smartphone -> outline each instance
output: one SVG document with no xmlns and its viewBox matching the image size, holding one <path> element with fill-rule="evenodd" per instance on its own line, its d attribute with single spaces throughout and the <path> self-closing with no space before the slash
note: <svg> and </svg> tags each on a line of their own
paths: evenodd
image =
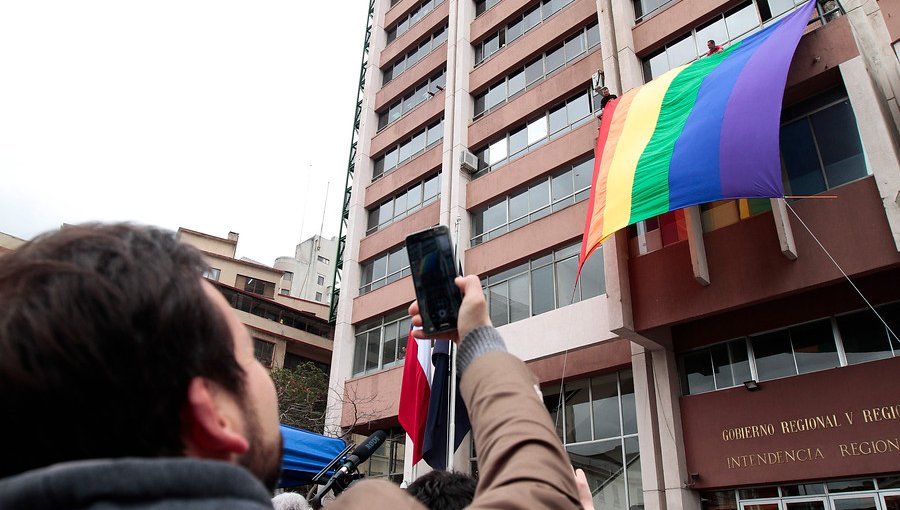
<svg viewBox="0 0 900 510">
<path fill-rule="evenodd" d="M 423 322 L 423 329 L 426 335 L 436 333 L 456 330 L 458 313 L 462 298 L 460 291 L 453 281 L 458 274 L 448 227 L 440 225 L 429 229 L 409 235 L 406 239 L 406 247 L 418 303 Z"/>
</svg>

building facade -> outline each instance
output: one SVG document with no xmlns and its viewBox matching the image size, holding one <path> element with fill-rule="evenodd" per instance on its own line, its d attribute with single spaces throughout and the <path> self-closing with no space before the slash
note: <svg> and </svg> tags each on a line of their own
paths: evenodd
<svg viewBox="0 0 900 510">
<path fill-rule="evenodd" d="M 333 383 L 350 395 L 370 396 L 364 427 L 358 423 L 359 405 L 331 414 L 332 423 L 359 430 L 390 429 L 392 438 L 368 467 L 370 475 L 409 480 L 413 474 L 410 452 L 396 417 L 410 302 L 415 298 L 403 245 L 406 234 L 439 224 L 449 225 L 464 272 L 481 277 L 492 317 L 513 352 L 525 360 L 541 382 L 545 401 L 573 462 L 587 472 L 597 508 L 794 510 L 803 509 L 900 509 L 900 401 L 896 376 L 900 363 L 900 187 L 898 125 L 900 2 L 865 0 L 820 3 L 793 58 L 784 96 L 781 135 L 785 194 L 836 199 L 722 201 L 668 213 L 619 232 L 590 257 L 576 287 L 575 274 L 590 189 L 600 106 L 596 85 L 604 84 L 618 95 L 705 54 L 708 39 L 729 46 L 796 9 L 801 0 L 374 0 L 350 194 L 345 213 L 348 219 L 331 375 Z M 464 448 L 456 455 L 456 469 L 478 469 L 473 453 Z"/>
<path fill-rule="evenodd" d="M 203 275 L 223 294 L 253 338 L 256 357 L 266 366 L 272 368 L 292 368 L 302 362 L 312 361 L 327 371 L 331 361 L 331 351 L 334 329 L 327 321 L 328 307 L 323 304 L 291 297 L 282 291 L 291 281 L 284 282 L 284 271 L 244 259 L 235 258 L 239 234 L 232 232 L 223 238 L 180 227 L 177 233 L 179 240 L 198 248 L 203 254 L 211 268 Z"/>
<path fill-rule="evenodd" d="M 275 260 L 274 268 L 284 271 L 280 293 L 282 294 L 319 303 L 328 304 L 332 293 L 334 266 L 333 260 L 337 247 L 337 241 L 336 237 L 326 238 L 319 235 L 314 235 L 296 246 L 294 257 L 280 257 Z"/>
</svg>

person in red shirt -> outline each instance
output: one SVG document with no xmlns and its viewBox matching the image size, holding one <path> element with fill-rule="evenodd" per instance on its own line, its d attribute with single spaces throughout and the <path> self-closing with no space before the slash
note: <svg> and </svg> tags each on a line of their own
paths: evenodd
<svg viewBox="0 0 900 510">
<path fill-rule="evenodd" d="M 722 52 L 724 49 L 722 45 L 717 45 L 713 39 L 707 41 L 707 46 L 709 50 L 706 56 L 710 56 L 717 53 Z"/>
</svg>

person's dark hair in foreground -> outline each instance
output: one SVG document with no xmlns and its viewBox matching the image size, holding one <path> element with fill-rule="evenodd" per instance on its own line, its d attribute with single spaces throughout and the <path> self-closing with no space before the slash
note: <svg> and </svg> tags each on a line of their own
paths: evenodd
<svg viewBox="0 0 900 510">
<path fill-rule="evenodd" d="M 6 418 L 0 421 L 0 478 L 59 463 L 89 459 L 156 458 L 187 457 L 225 461 L 245 467 L 264 483 L 273 488 L 280 473 L 281 450 L 274 393 L 266 370 L 252 358 L 252 340 L 218 291 L 200 277 L 206 265 L 197 249 L 178 242 L 173 233 L 152 228 L 121 224 L 72 226 L 39 237 L 0 259 L 0 406 Z M 128 472 L 129 465 L 111 471 Z"/>
<path fill-rule="evenodd" d="M 461 510 L 470 505 L 474 497 L 477 482 L 474 478 L 466 474 L 441 470 L 434 470 L 418 478 L 407 487 L 407 491 L 422 503 L 430 510 Z"/>
<path fill-rule="evenodd" d="M 200 277 L 203 264 L 197 250 L 179 244 L 169 232 L 126 225 L 89 225 L 68 228 L 39 238 L 0 258 L 0 407 L 5 415 L 0 424 L 0 508 L 41 510 L 78 509 L 272 509 L 271 492 L 279 473 L 281 454 L 275 387 L 265 368 L 254 357 L 252 339 L 220 292 Z M 459 391 L 469 410 L 479 463 L 478 490 L 471 509 L 556 509 L 581 508 L 569 460 L 536 389 L 536 378 L 522 361 L 507 353 L 505 343 L 491 324 L 479 278 L 469 276 L 455 280 L 463 295 L 457 331 L 443 337 L 458 342 Z M 363 480 L 334 500 L 335 508 L 375 510 L 423 510 L 422 504 L 388 481 Z M 423 324 L 416 302 L 408 308 L 414 326 Z"/>
</svg>

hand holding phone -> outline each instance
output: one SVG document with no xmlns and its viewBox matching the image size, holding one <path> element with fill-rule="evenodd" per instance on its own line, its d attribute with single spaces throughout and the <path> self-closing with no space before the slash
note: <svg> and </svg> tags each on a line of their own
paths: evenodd
<svg viewBox="0 0 900 510">
<path fill-rule="evenodd" d="M 419 313 L 422 319 L 423 332 L 426 336 L 456 330 L 459 309 L 462 299 L 460 291 L 454 281 L 457 275 L 456 263 L 447 226 L 441 225 L 409 235 L 405 241 L 416 293 Z"/>
<path fill-rule="evenodd" d="M 486 300 L 479 278 L 473 275 L 462 277 L 457 277 L 454 282 L 463 295 L 462 302 L 458 312 L 457 331 L 436 334 L 429 337 L 424 334 L 423 330 L 417 329 L 412 332 L 413 337 L 421 339 L 427 338 L 438 339 L 447 339 L 459 343 L 470 332 L 480 326 L 492 326 L 488 312 Z M 414 326 L 421 327 L 423 322 L 418 303 L 413 301 L 408 310 Z"/>
</svg>

